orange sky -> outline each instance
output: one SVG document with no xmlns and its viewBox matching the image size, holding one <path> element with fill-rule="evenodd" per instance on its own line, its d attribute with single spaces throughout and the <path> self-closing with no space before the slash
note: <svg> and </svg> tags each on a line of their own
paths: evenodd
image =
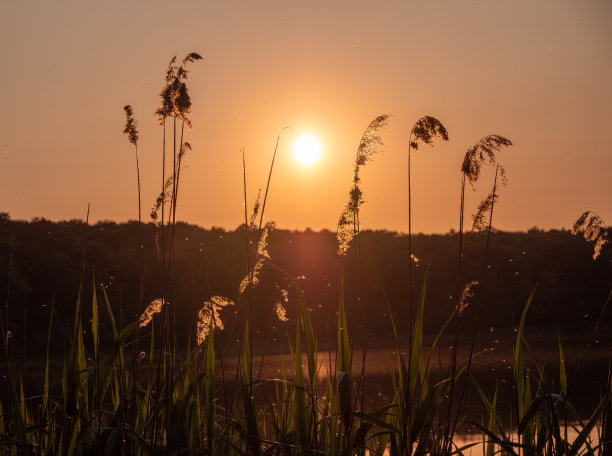
<svg viewBox="0 0 612 456">
<path fill-rule="evenodd" d="M 241 147 L 246 148 L 250 202 L 264 185 L 277 133 L 284 126 L 293 127 L 282 136 L 266 214 L 282 228 L 334 228 L 347 197 L 356 148 L 363 130 L 377 114 L 392 114 L 390 125 L 382 134 L 386 149 L 362 170 L 365 203 L 361 216 L 363 227 L 407 231 L 407 144 L 411 125 L 422 115 L 436 116 L 449 130 L 450 142 L 420 149 L 413 156 L 413 231 L 444 232 L 457 227 L 460 163 L 465 150 L 484 135 L 496 133 L 509 137 L 516 145 L 498 155 L 509 176 L 509 187 L 502 189 L 493 224 L 502 230 L 569 227 L 583 210 L 594 210 L 612 225 L 612 82 L 612 1 L 429 2 L 421 1 L 350 2 L 226 1 L 140 2 L 4 1 L 0 5 L 0 83 L 3 105 L 0 115 L 0 209 L 15 218 L 43 217 L 53 219 L 83 218 L 91 201 L 91 220 L 124 220 L 137 218 L 136 175 L 133 150 L 122 132 L 124 121 L 123 105 L 132 103 L 139 124 L 144 216 L 148 213 L 161 184 L 161 129 L 153 115 L 169 58 L 196 51 L 205 58 L 192 66 L 190 77 L 193 131 L 187 135 L 194 149 L 186 158 L 177 218 L 200 225 L 234 228 L 243 221 Z M 324 146 L 323 159 L 311 169 L 298 166 L 291 155 L 291 142 L 301 133 L 317 134 Z M 490 189 L 493 174 L 487 169 L 476 192 L 469 191 L 467 205 L 471 210 Z"/>
</svg>

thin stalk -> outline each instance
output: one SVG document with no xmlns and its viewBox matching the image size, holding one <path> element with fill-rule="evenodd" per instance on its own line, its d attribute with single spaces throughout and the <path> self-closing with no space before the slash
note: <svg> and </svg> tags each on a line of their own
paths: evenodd
<svg viewBox="0 0 612 456">
<path fill-rule="evenodd" d="M 458 408 L 451 431 L 451 439 L 454 434 L 458 421 L 461 407 L 463 402 L 467 381 L 470 375 L 470 372 L 475 345 L 476 335 L 478 328 L 480 310 L 485 290 L 485 280 L 488 261 L 488 255 L 491 235 L 493 211 L 495 200 L 495 196 L 499 166 L 497 165 L 495 173 L 492 196 L 492 200 L 488 225 L 481 279 L 481 284 L 479 296 L 476 309 L 474 325 L 467 366 L 459 398 Z"/>
<path fill-rule="evenodd" d="M 6 328 L 2 316 L 2 312 L 0 312 L 0 327 L 2 332 L 1 335 L 2 339 L 0 342 L 1 343 L 5 353 L 9 378 L 9 383 L 7 386 L 7 397 L 10 397 L 11 391 L 11 387 L 13 384 L 11 361 L 9 354 L 8 346 L 9 340 L 8 336 L 9 326 L 9 312 L 10 290 L 12 270 L 14 246 L 14 242 L 15 236 L 13 231 L 11 242 L 11 248 L 9 256 L 9 266 L 7 286 L 7 291 L 5 307 L 6 313 Z"/>
<path fill-rule="evenodd" d="M 5 306 L 5 319 L 2 318 L 2 312 L 0 312 L 0 326 L 2 333 L 2 337 L 6 338 L 9 327 L 9 309 L 10 295 L 12 272 L 13 260 L 15 235 L 13 231 L 11 238 L 11 247 L 9 255 L 9 263 L 7 283 L 7 290 Z M 8 359 L 8 353 L 7 355 L 7 361 Z M 5 320 L 6 322 L 6 328 L 5 325 Z M 5 341 L 2 342 L 5 343 Z"/>
<path fill-rule="evenodd" d="M 270 168 L 263 200 L 262 205 L 260 216 L 259 224 L 258 229 L 260 235 L 263 223 L 263 218 L 267 200 L 271 179 L 274 164 L 281 135 L 283 131 L 290 127 L 283 127 L 278 134 Z"/>
<path fill-rule="evenodd" d="M 177 118 L 174 114 L 173 119 L 173 186 L 170 210 L 169 211 L 169 220 L 171 232 L 170 239 L 170 247 L 169 256 L 171 269 L 167 273 L 171 275 L 171 281 L 167 280 L 172 289 L 172 320 L 167 329 L 169 333 L 171 323 L 172 329 L 172 335 L 168 334 L 168 338 L 169 348 L 172 354 L 170 357 L 170 368 L 166 378 L 167 392 L 167 411 L 168 429 L 170 425 L 171 416 L 170 411 L 172 407 L 172 396 L 174 381 L 174 365 L 176 353 L 176 255 L 176 204 L 178 187 L 177 176 Z M 181 131 L 181 149 L 182 145 L 183 134 Z"/>
<path fill-rule="evenodd" d="M 249 392 L 249 401 L 247 401 L 246 419 L 247 421 L 247 448 L 251 446 L 249 442 L 251 435 L 251 399 L 253 396 L 252 383 L 252 363 L 253 353 L 252 336 L 253 332 L 252 323 L 252 273 L 250 263 L 250 255 L 248 231 L 247 187 L 245 154 L 243 148 L 242 153 L 243 175 L 244 216 L 245 218 L 245 249 L 247 264 L 247 274 L 249 278 L 247 314 L 245 320 L 245 324 L 248 320 L 248 328 L 247 341 L 242 340 L 242 343 L 248 343 L 249 347 L 249 382 L 248 386 Z M 239 365 L 236 370 L 238 373 Z"/>
<path fill-rule="evenodd" d="M 27 385 L 27 328 L 27 310 L 28 282 L 28 277 L 26 272 L 24 279 L 24 328 L 23 351 L 23 380 L 24 396 L 27 397 L 27 391 L 26 393 Z"/>
<path fill-rule="evenodd" d="M 409 138 L 408 157 L 408 164 L 407 168 L 408 172 L 408 247 L 409 253 L 408 258 L 409 272 L 408 270 L 409 282 L 408 298 L 409 310 L 409 335 L 408 358 L 407 374 L 409 379 L 411 378 L 412 355 L 413 335 L 413 320 L 412 285 L 412 236 L 411 232 L 412 222 L 411 185 L 411 148 L 413 132 L 412 130 Z M 408 396 L 403 399 L 407 401 L 403 408 L 404 418 L 404 425 L 408 427 L 408 421 L 411 414 L 412 392 L 409 387 Z M 401 441 L 401 451 L 405 452 L 406 440 L 407 428 L 402 429 Z M 411 385 L 409 380 L 408 384 Z"/>
<path fill-rule="evenodd" d="M 138 315 L 142 315 L 142 301 L 143 293 L 142 270 L 141 251 L 142 247 L 141 234 L 142 221 L 141 214 L 141 191 L 140 174 L 138 152 L 137 142 L 135 145 L 135 152 L 137 176 L 138 202 Z M 133 352 L 132 398 L 132 405 L 133 421 L 132 425 L 135 426 L 137 414 L 136 410 L 137 404 L 138 364 L 140 349 L 139 351 L 140 337 L 140 325 L 137 325 L 135 334 Z"/>
<path fill-rule="evenodd" d="M 162 158 L 162 193 L 160 226 L 161 248 L 161 276 L 162 298 L 162 321 L 165 321 L 166 309 L 165 268 L 165 249 L 164 226 L 165 200 L 165 183 L 166 127 L 166 118 L 164 115 L 163 123 Z M 159 412 L 160 376 L 161 362 L 161 357 L 164 352 L 164 346 L 165 332 L 162 328 L 162 339 L 158 351 L 156 374 L 156 379 L 154 387 L 155 394 L 153 424 L 153 433 L 152 444 L 155 445 L 157 438 L 157 428 Z"/>
<path fill-rule="evenodd" d="M 263 219 L 269 190 L 271 181 L 272 173 L 278 148 L 280 137 L 283 131 L 290 127 L 284 127 L 278 132 L 277 138 L 270 167 L 263 200 L 260 215 L 257 237 L 257 242 L 258 244 L 261 237 L 263 224 Z M 269 336 L 269 332 L 266 338 L 266 342 L 264 346 L 264 350 L 261 357 L 260 368 L 258 374 L 258 381 L 260 378 L 261 374 L 263 370 L 263 365 L 265 357 L 267 344 L 267 337 Z M 255 264 L 258 258 L 254 258 L 254 262 Z M 251 357 L 253 354 L 251 351 Z M 245 207 L 246 209 L 246 202 Z M 250 275 L 250 268 L 249 273 Z M 252 324 L 251 329 L 252 331 Z"/>
<path fill-rule="evenodd" d="M 463 234 L 464 218 L 465 196 L 465 174 L 462 173 L 461 186 L 459 226 L 459 236 L 457 286 L 457 302 L 455 310 L 455 327 L 453 339 L 453 345 L 450 362 L 450 387 L 447 407 L 444 418 L 444 435 L 443 447 L 445 455 L 450 452 L 450 446 L 452 442 L 450 432 L 450 423 L 452 419 L 452 412 L 454 391 L 456 379 L 456 365 L 458 353 L 458 342 L 460 327 L 460 304 L 462 292 L 461 285 L 462 262 L 463 254 Z"/>
<path fill-rule="evenodd" d="M 86 219 L 84 227 L 84 236 L 82 254 L 81 288 L 82 288 L 84 277 L 85 266 L 86 256 L 87 236 L 88 232 L 88 223 L 90 211 L 90 202 L 89 204 L 88 202 Z"/>
<path fill-rule="evenodd" d="M 571 377 L 571 381 L 574 382 L 575 378 L 579 371 L 591 347 L 595 341 L 598 333 L 599 327 L 604 316 L 609 303 L 612 297 L 612 289 L 608 294 L 607 298 L 603 306 L 599 316 L 592 332 L 591 337 L 581 357 L 580 361 L 577 366 L 572 372 Z"/>
</svg>

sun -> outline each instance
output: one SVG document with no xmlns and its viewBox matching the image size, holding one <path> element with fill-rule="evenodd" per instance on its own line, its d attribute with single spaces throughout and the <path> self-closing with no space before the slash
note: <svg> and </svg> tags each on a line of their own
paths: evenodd
<svg viewBox="0 0 612 456">
<path fill-rule="evenodd" d="M 318 138 L 313 135 L 306 134 L 297 138 L 293 144 L 293 155 L 297 162 L 304 166 L 311 166 L 317 163 L 321 157 L 323 151 L 322 146 Z"/>
</svg>

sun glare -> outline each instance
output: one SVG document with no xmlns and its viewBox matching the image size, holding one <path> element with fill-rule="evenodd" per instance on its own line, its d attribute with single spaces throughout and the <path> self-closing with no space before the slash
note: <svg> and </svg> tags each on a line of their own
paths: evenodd
<svg viewBox="0 0 612 456">
<path fill-rule="evenodd" d="M 322 154 L 322 146 L 319 140 L 313 135 L 301 135 L 293 144 L 293 156 L 302 166 L 311 166 L 318 162 Z"/>
</svg>

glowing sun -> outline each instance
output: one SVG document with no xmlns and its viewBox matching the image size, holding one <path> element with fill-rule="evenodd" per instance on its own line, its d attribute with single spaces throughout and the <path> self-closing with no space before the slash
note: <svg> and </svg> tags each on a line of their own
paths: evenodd
<svg viewBox="0 0 612 456">
<path fill-rule="evenodd" d="M 294 158 L 303 166 L 311 166 L 318 162 L 322 154 L 322 146 L 318 138 L 312 135 L 302 135 L 294 141 L 292 150 Z"/>
</svg>

